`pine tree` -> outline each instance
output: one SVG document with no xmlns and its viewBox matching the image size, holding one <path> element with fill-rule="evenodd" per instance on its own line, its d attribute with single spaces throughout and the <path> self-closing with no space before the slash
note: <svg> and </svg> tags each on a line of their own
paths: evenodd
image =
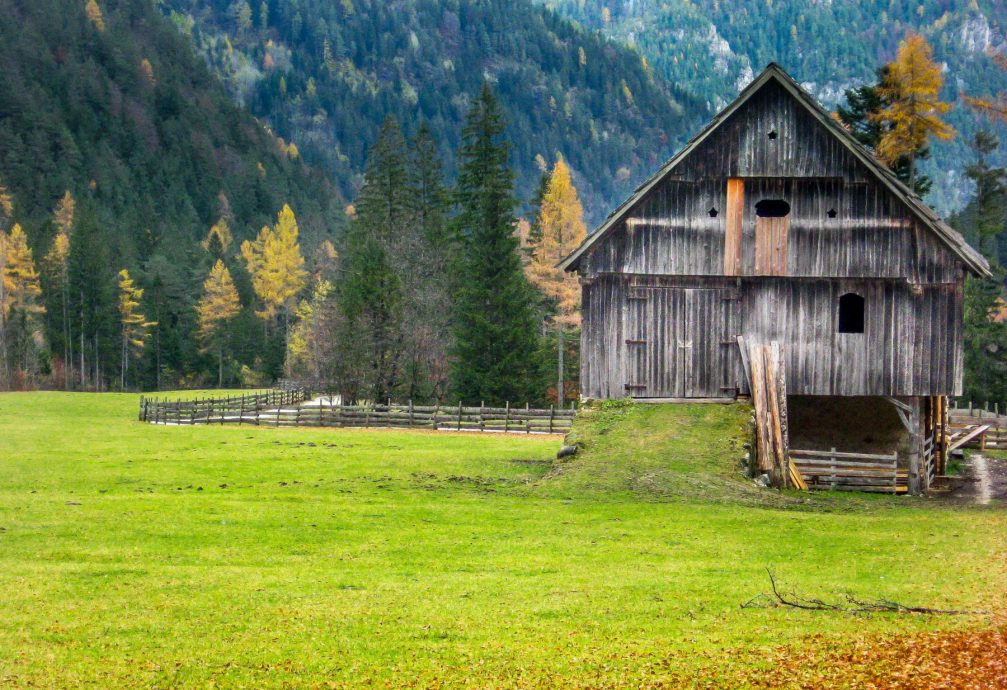
<svg viewBox="0 0 1007 690">
<path fill-rule="evenodd" d="M 118 301 L 122 338 L 120 388 L 125 391 L 130 356 L 133 350 L 142 350 L 146 343 L 150 328 L 157 325 L 156 322 L 148 322 L 145 316 L 137 310 L 140 305 L 144 290 L 136 286 L 135 282 L 130 276 L 127 269 L 122 269 L 118 275 L 119 297 Z"/>
<path fill-rule="evenodd" d="M 534 306 L 534 294 L 524 274 L 514 227 L 513 175 L 508 166 L 509 146 L 503 139 L 504 123 L 500 108 L 488 85 L 484 84 L 468 115 L 463 134 L 456 198 L 459 209 L 456 228 L 455 339 L 452 378 L 455 391 L 462 400 L 496 403 L 540 399 L 540 369 L 536 352 L 537 327 Z"/>
<path fill-rule="evenodd" d="M 223 386 L 223 360 L 224 350 L 229 338 L 228 324 L 240 311 L 239 297 L 230 273 L 222 261 L 218 259 L 204 282 L 202 296 L 197 306 L 197 311 L 200 337 L 206 349 L 216 350 L 218 362 L 218 388 Z"/>
<path fill-rule="evenodd" d="M 580 244 L 586 235 L 586 226 L 583 219 L 583 209 L 572 181 L 570 170 L 561 157 L 554 166 L 544 195 L 536 224 L 540 228 L 538 240 L 534 245 L 527 271 L 529 279 L 545 296 L 553 313 L 551 319 L 557 333 L 557 380 L 556 397 L 561 407 L 565 404 L 566 396 L 564 357 L 566 328 L 579 326 L 581 289 L 576 276 L 561 269 L 557 264 Z"/>
<path fill-rule="evenodd" d="M 402 258 L 404 291 L 406 299 L 404 319 L 411 325 L 407 332 L 404 396 L 411 400 L 428 399 L 444 400 L 448 386 L 448 362 L 451 343 L 451 299 L 448 274 L 451 239 L 448 218 L 450 196 L 444 184 L 441 157 L 428 125 L 423 122 L 411 143 L 409 155 L 411 163 L 410 189 L 413 218 L 409 235 L 415 249 L 407 250 Z"/>
<path fill-rule="evenodd" d="M 910 33 L 900 44 L 896 60 L 888 65 L 879 89 L 881 95 L 890 104 L 874 115 L 874 119 L 888 124 L 877 146 L 876 152 L 883 162 L 891 166 L 904 157 L 908 157 L 908 183 L 912 187 L 915 181 L 917 152 L 932 137 L 942 140 L 952 139 L 956 131 L 941 118 L 952 108 L 950 104 L 939 99 L 943 81 L 940 66 L 933 60 L 931 47 L 921 35 Z"/>
<path fill-rule="evenodd" d="M 4 231 L 8 223 L 13 219 L 14 210 L 12 197 L 6 187 L 0 179 L 0 231 Z"/>
<path fill-rule="evenodd" d="M 966 283 L 964 318 L 965 366 L 964 393 L 975 399 L 1007 400 L 1007 325 L 996 318 L 1004 304 L 1002 290 L 1005 274 L 998 259 L 996 245 L 1007 224 L 1007 172 L 1002 168 L 991 167 L 988 159 L 998 146 L 996 139 L 988 133 L 981 132 L 976 135 L 973 145 L 977 161 L 968 167 L 967 173 L 976 185 L 975 197 L 970 205 L 972 230 L 978 241 L 979 249 L 990 261 L 993 278 L 969 277 Z"/>
<path fill-rule="evenodd" d="M 377 141 L 370 151 L 363 186 L 356 202 L 356 216 L 349 228 L 343 278 L 339 288 L 339 300 L 345 316 L 345 331 L 340 339 L 350 355 L 341 375 L 344 393 L 352 398 L 362 394 L 377 402 L 391 396 L 398 382 L 402 355 L 404 334 L 402 317 L 403 299 L 402 282 L 394 264 L 395 257 L 401 254 L 405 232 L 411 220 L 410 196 L 405 143 L 398 125 L 393 118 L 387 118 L 382 127 Z"/>
<path fill-rule="evenodd" d="M 210 228 L 206 237 L 201 243 L 204 250 L 210 254 L 215 260 L 225 258 L 228 250 L 233 242 L 233 237 L 226 219 L 222 217 Z"/>
</svg>

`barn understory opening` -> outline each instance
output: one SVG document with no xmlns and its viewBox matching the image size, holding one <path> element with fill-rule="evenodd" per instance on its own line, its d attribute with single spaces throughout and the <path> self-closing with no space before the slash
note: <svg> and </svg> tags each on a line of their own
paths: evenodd
<svg viewBox="0 0 1007 690">
<path fill-rule="evenodd" d="M 884 397 L 864 396 L 811 396 L 787 395 L 790 447 L 805 450 L 828 451 L 834 448 L 840 452 L 880 454 L 892 454 L 900 451 L 902 457 L 908 448 L 909 436 L 893 404 Z"/>
</svg>

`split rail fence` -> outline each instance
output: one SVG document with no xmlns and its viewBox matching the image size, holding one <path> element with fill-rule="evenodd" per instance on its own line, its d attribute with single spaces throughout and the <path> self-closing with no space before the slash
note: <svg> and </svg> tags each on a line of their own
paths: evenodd
<svg viewBox="0 0 1007 690">
<path fill-rule="evenodd" d="M 576 411 L 522 407 L 470 407 L 462 405 L 366 404 L 341 404 L 324 397 L 313 400 L 305 389 L 296 389 L 233 397 L 182 401 L 141 397 L 139 419 L 149 423 L 173 425 L 218 424 L 241 424 L 280 427 L 385 428 L 421 428 L 443 431 L 469 431 L 515 433 L 568 433 Z"/>
<path fill-rule="evenodd" d="M 908 472 L 897 467 L 897 454 L 886 455 L 839 452 L 834 448 L 829 451 L 799 450 L 791 448 L 790 455 L 791 461 L 796 465 L 809 488 L 816 489 L 895 493 L 902 493 L 908 490 Z"/>
</svg>

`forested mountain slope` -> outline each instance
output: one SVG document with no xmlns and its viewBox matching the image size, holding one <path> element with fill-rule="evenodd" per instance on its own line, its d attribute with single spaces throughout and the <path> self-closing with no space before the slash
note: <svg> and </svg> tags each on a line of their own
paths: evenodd
<svg viewBox="0 0 1007 690">
<path fill-rule="evenodd" d="M 583 25 L 634 46 L 647 58 L 656 74 L 719 107 L 725 104 L 770 61 L 779 63 L 829 107 L 835 106 L 847 88 L 873 80 L 877 67 L 892 60 L 899 42 L 909 30 L 921 33 L 933 46 L 936 59 L 945 64 L 945 98 L 959 104 L 949 119 L 960 132 L 955 141 L 935 143 L 924 171 L 935 179 L 929 200 L 943 210 L 963 206 L 970 189 L 962 170 L 974 156 L 967 146 L 981 122 L 975 112 L 960 105 L 959 92 L 985 96 L 1007 88 L 1007 75 L 993 64 L 988 51 L 1006 51 L 1007 3 L 1003 0 L 884 2 L 870 0 L 787 2 L 760 0 L 713 0 L 704 3 L 687 0 L 540 0 L 544 4 Z M 1004 139 L 1007 129 L 1000 127 L 997 133 Z"/>
<path fill-rule="evenodd" d="M 165 0 L 163 6 L 228 85 L 235 98 L 296 146 L 303 157 L 327 170 L 349 197 L 359 188 L 365 156 L 385 115 L 394 114 L 409 136 L 424 120 L 438 142 L 449 171 L 453 170 L 463 117 L 484 79 L 490 81 L 505 110 L 519 196 L 527 201 L 537 184 L 542 166 L 560 154 L 570 163 L 590 218 L 598 219 L 686 138 L 707 113 L 706 106 L 651 74 L 638 54 L 591 32 L 583 32 L 553 13 L 526 0 Z"/>
<path fill-rule="evenodd" d="M 135 267 L 159 252 L 183 258 L 221 215 L 228 212 L 235 236 L 240 240 L 271 220 L 286 201 L 297 210 L 303 232 L 314 238 L 327 234 L 331 216 L 342 215 L 338 195 L 329 182 L 297 161 L 252 117 L 234 104 L 188 43 L 148 0 L 106 0 L 90 18 L 85 3 L 56 0 L 0 0 L 0 177 L 13 195 L 16 221 L 25 227 L 37 256 L 44 255 L 55 229 L 50 221 L 52 209 L 67 189 L 77 200 L 79 217 L 93 217 L 119 266 Z"/>
</svg>

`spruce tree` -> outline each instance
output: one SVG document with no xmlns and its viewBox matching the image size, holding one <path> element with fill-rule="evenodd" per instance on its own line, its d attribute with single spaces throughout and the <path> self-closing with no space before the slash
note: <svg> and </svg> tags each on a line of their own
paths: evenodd
<svg viewBox="0 0 1007 690">
<path fill-rule="evenodd" d="M 971 398 L 978 400 L 1007 400 L 1007 326 L 999 317 L 1006 305 L 1002 296 L 1004 271 L 997 257 L 997 242 L 1003 232 L 1007 218 L 1007 203 L 1005 185 L 1005 169 L 990 166 L 988 158 L 998 145 L 996 139 L 989 133 L 979 132 L 974 139 L 973 146 L 977 156 L 976 162 L 967 168 L 967 174 L 976 184 L 976 195 L 968 210 L 972 228 L 980 250 L 990 262 L 993 278 L 969 277 L 966 286 L 964 313 L 965 366 L 964 393 Z"/>
<path fill-rule="evenodd" d="M 402 237 L 410 221 L 410 207 L 405 142 L 396 120 L 390 117 L 383 124 L 378 140 L 370 152 L 363 185 L 356 206 L 356 216 L 350 226 L 338 298 L 345 316 L 341 339 L 346 361 L 340 365 L 340 386 L 344 395 L 350 399 L 363 396 L 379 402 L 391 396 L 398 382 L 403 340 L 402 307 L 403 300 L 402 285 L 394 263 Z"/>
<path fill-rule="evenodd" d="M 459 156 L 459 172 L 456 199 L 459 209 L 456 226 L 455 339 L 452 379 L 455 392 L 462 400 L 495 404 L 539 400 L 541 396 L 542 383 L 537 353 L 537 321 L 534 306 L 534 294 L 523 272 L 515 230 L 513 175 L 508 165 L 509 146 L 503 137 L 505 126 L 501 110 L 488 85 L 484 85 L 468 115 Z"/>
</svg>

